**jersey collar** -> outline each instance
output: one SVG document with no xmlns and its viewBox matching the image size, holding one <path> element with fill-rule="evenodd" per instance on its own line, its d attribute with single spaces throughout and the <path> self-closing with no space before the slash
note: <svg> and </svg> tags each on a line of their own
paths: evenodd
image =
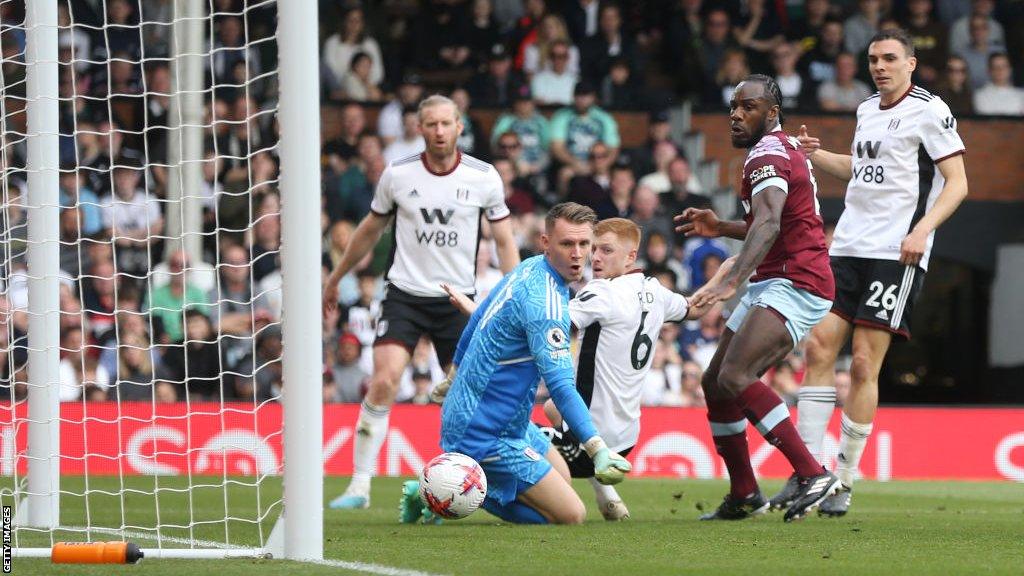
<svg viewBox="0 0 1024 576">
<path fill-rule="evenodd" d="M 906 92 L 895 101 L 891 104 L 887 105 L 882 105 L 880 101 L 879 105 L 879 110 L 888 110 L 896 106 L 904 100 L 911 92 L 915 87 L 915 86 L 912 82 Z"/>
<path fill-rule="evenodd" d="M 453 165 L 452 168 L 444 172 L 436 172 L 432 170 L 427 161 L 426 156 L 426 152 L 421 152 L 420 157 L 421 161 L 426 170 L 431 174 L 435 176 L 447 176 L 456 170 L 461 161 L 462 155 L 460 150 L 456 149 L 456 161 Z"/>
</svg>

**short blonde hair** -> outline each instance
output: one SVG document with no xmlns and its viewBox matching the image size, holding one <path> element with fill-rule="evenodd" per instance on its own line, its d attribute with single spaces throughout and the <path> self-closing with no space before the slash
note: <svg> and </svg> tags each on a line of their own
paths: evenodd
<svg viewBox="0 0 1024 576">
<path fill-rule="evenodd" d="M 639 246 L 641 237 L 641 231 L 638 225 L 630 220 L 616 217 L 602 220 L 595 225 L 594 233 L 595 237 L 610 232 L 614 234 L 619 238 L 628 242 L 631 246 L 635 248 Z"/>
<path fill-rule="evenodd" d="M 454 112 L 457 120 L 460 114 L 458 107 L 454 101 L 443 95 L 435 94 L 426 98 L 419 103 L 417 110 L 417 116 L 419 121 L 422 122 L 424 110 L 428 108 L 445 105 L 450 105 Z"/>
<path fill-rule="evenodd" d="M 565 220 L 573 224 L 594 224 L 597 220 L 597 216 L 593 209 L 583 205 L 573 202 L 563 202 L 552 207 L 549 211 L 545 219 L 545 231 L 550 234 L 557 220 Z"/>
</svg>

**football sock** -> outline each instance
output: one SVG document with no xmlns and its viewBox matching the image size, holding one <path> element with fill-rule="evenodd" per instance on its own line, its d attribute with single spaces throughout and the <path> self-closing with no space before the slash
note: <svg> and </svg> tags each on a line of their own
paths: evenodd
<svg viewBox="0 0 1024 576">
<path fill-rule="evenodd" d="M 744 499 L 759 489 L 751 466 L 746 434 L 747 421 L 735 402 L 731 400 L 723 401 L 707 401 L 708 410 L 707 414 L 717 453 L 723 458 L 730 477 L 730 493 L 733 497 Z"/>
<path fill-rule="evenodd" d="M 841 435 L 836 474 L 844 485 L 851 486 L 858 468 L 862 454 L 873 427 L 872 423 L 862 424 L 855 422 L 844 412 L 841 421 Z"/>
<path fill-rule="evenodd" d="M 797 429 L 808 450 L 819 462 L 823 462 L 822 447 L 824 436 L 835 407 L 836 397 L 836 389 L 831 386 L 805 386 L 799 392 L 797 407 L 798 411 Z"/>
<path fill-rule="evenodd" d="M 519 501 L 515 500 L 503 505 L 500 504 L 490 498 L 485 498 L 482 507 L 490 513 L 508 522 L 520 524 L 549 524 L 548 520 L 536 510 Z"/>
<path fill-rule="evenodd" d="M 351 484 L 351 488 L 369 487 L 370 479 L 376 472 L 378 456 L 386 436 L 388 427 L 390 407 L 373 405 L 364 400 L 361 406 L 355 434 L 353 455 L 354 471 Z"/>
<path fill-rule="evenodd" d="M 588 480 L 595 492 L 596 497 L 599 503 L 603 503 L 613 501 L 621 501 L 621 498 L 613 486 L 604 485 L 597 481 L 596 478 L 590 477 Z"/>
<path fill-rule="evenodd" d="M 789 411 L 778 395 L 760 380 L 756 380 L 745 389 L 735 400 L 748 419 L 769 442 L 780 450 L 790 462 L 798 476 L 802 478 L 820 475 L 823 471 L 823 467 L 811 454 L 800 437 L 789 416 Z"/>
</svg>

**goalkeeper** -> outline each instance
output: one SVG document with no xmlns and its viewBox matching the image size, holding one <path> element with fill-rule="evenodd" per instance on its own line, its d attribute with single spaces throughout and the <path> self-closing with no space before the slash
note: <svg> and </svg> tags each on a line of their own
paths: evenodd
<svg viewBox="0 0 1024 576">
<path fill-rule="evenodd" d="M 554 206 L 547 215 L 545 233 L 541 239 L 545 254 L 528 259 L 505 276 L 473 314 L 457 346 L 453 364 L 460 366 L 442 409 L 441 447 L 447 452 L 461 452 L 479 461 L 487 476 L 488 490 L 483 508 L 508 522 L 577 524 L 583 522 L 586 512 L 583 502 L 570 485 L 569 467 L 557 450 L 552 450 L 550 440 L 529 422 L 540 378 L 544 379 L 554 403 L 593 460 L 596 478 L 604 484 L 617 484 L 632 467 L 624 458 L 610 451 L 596 431 L 585 403 L 576 391 L 569 342 L 568 283 L 581 279 L 590 250 L 596 214 L 589 208 L 571 202 Z M 403 485 L 401 521 L 414 523 L 425 512 L 414 480 Z"/>
</svg>

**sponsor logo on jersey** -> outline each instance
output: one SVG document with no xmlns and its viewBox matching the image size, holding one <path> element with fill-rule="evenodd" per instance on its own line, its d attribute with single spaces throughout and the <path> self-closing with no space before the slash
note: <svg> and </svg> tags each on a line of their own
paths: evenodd
<svg viewBox="0 0 1024 576">
<path fill-rule="evenodd" d="M 530 447 L 526 447 L 523 452 L 524 455 L 531 460 L 536 461 L 540 460 L 539 454 Z"/>
<path fill-rule="evenodd" d="M 448 209 L 442 212 L 441 208 L 435 208 L 428 210 L 425 208 L 420 208 L 421 216 L 426 224 L 433 224 L 436 220 L 442 225 L 448 225 L 454 212 L 454 209 Z"/>
<path fill-rule="evenodd" d="M 947 130 L 955 129 L 956 125 L 956 121 L 954 117 L 948 116 L 941 121 L 943 128 Z"/>
<path fill-rule="evenodd" d="M 470 193 L 469 189 L 460 188 L 456 190 L 456 196 L 458 200 L 463 201 L 468 201 Z"/>
<path fill-rule="evenodd" d="M 409 193 L 409 197 L 411 198 L 415 197 L 419 197 L 420 195 L 416 189 L 415 188 Z"/>
<path fill-rule="evenodd" d="M 882 320 L 888 321 L 890 319 L 889 318 L 888 314 L 884 308 L 874 315 L 878 318 Z"/>
<path fill-rule="evenodd" d="M 888 127 L 889 132 L 890 131 L 896 131 L 898 128 L 900 124 L 900 118 L 895 118 L 890 120 Z"/>
<path fill-rule="evenodd" d="M 856 144 L 856 151 L 858 158 L 863 158 L 866 154 L 869 158 L 873 159 L 877 158 L 879 150 L 881 145 L 881 141 L 858 141 Z"/>
<path fill-rule="evenodd" d="M 771 177 L 778 176 L 774 165 L 769 164 L 753 170 L 750 176 L 751 183 L 756 183 L 761 180 Z"/>
</svg>

